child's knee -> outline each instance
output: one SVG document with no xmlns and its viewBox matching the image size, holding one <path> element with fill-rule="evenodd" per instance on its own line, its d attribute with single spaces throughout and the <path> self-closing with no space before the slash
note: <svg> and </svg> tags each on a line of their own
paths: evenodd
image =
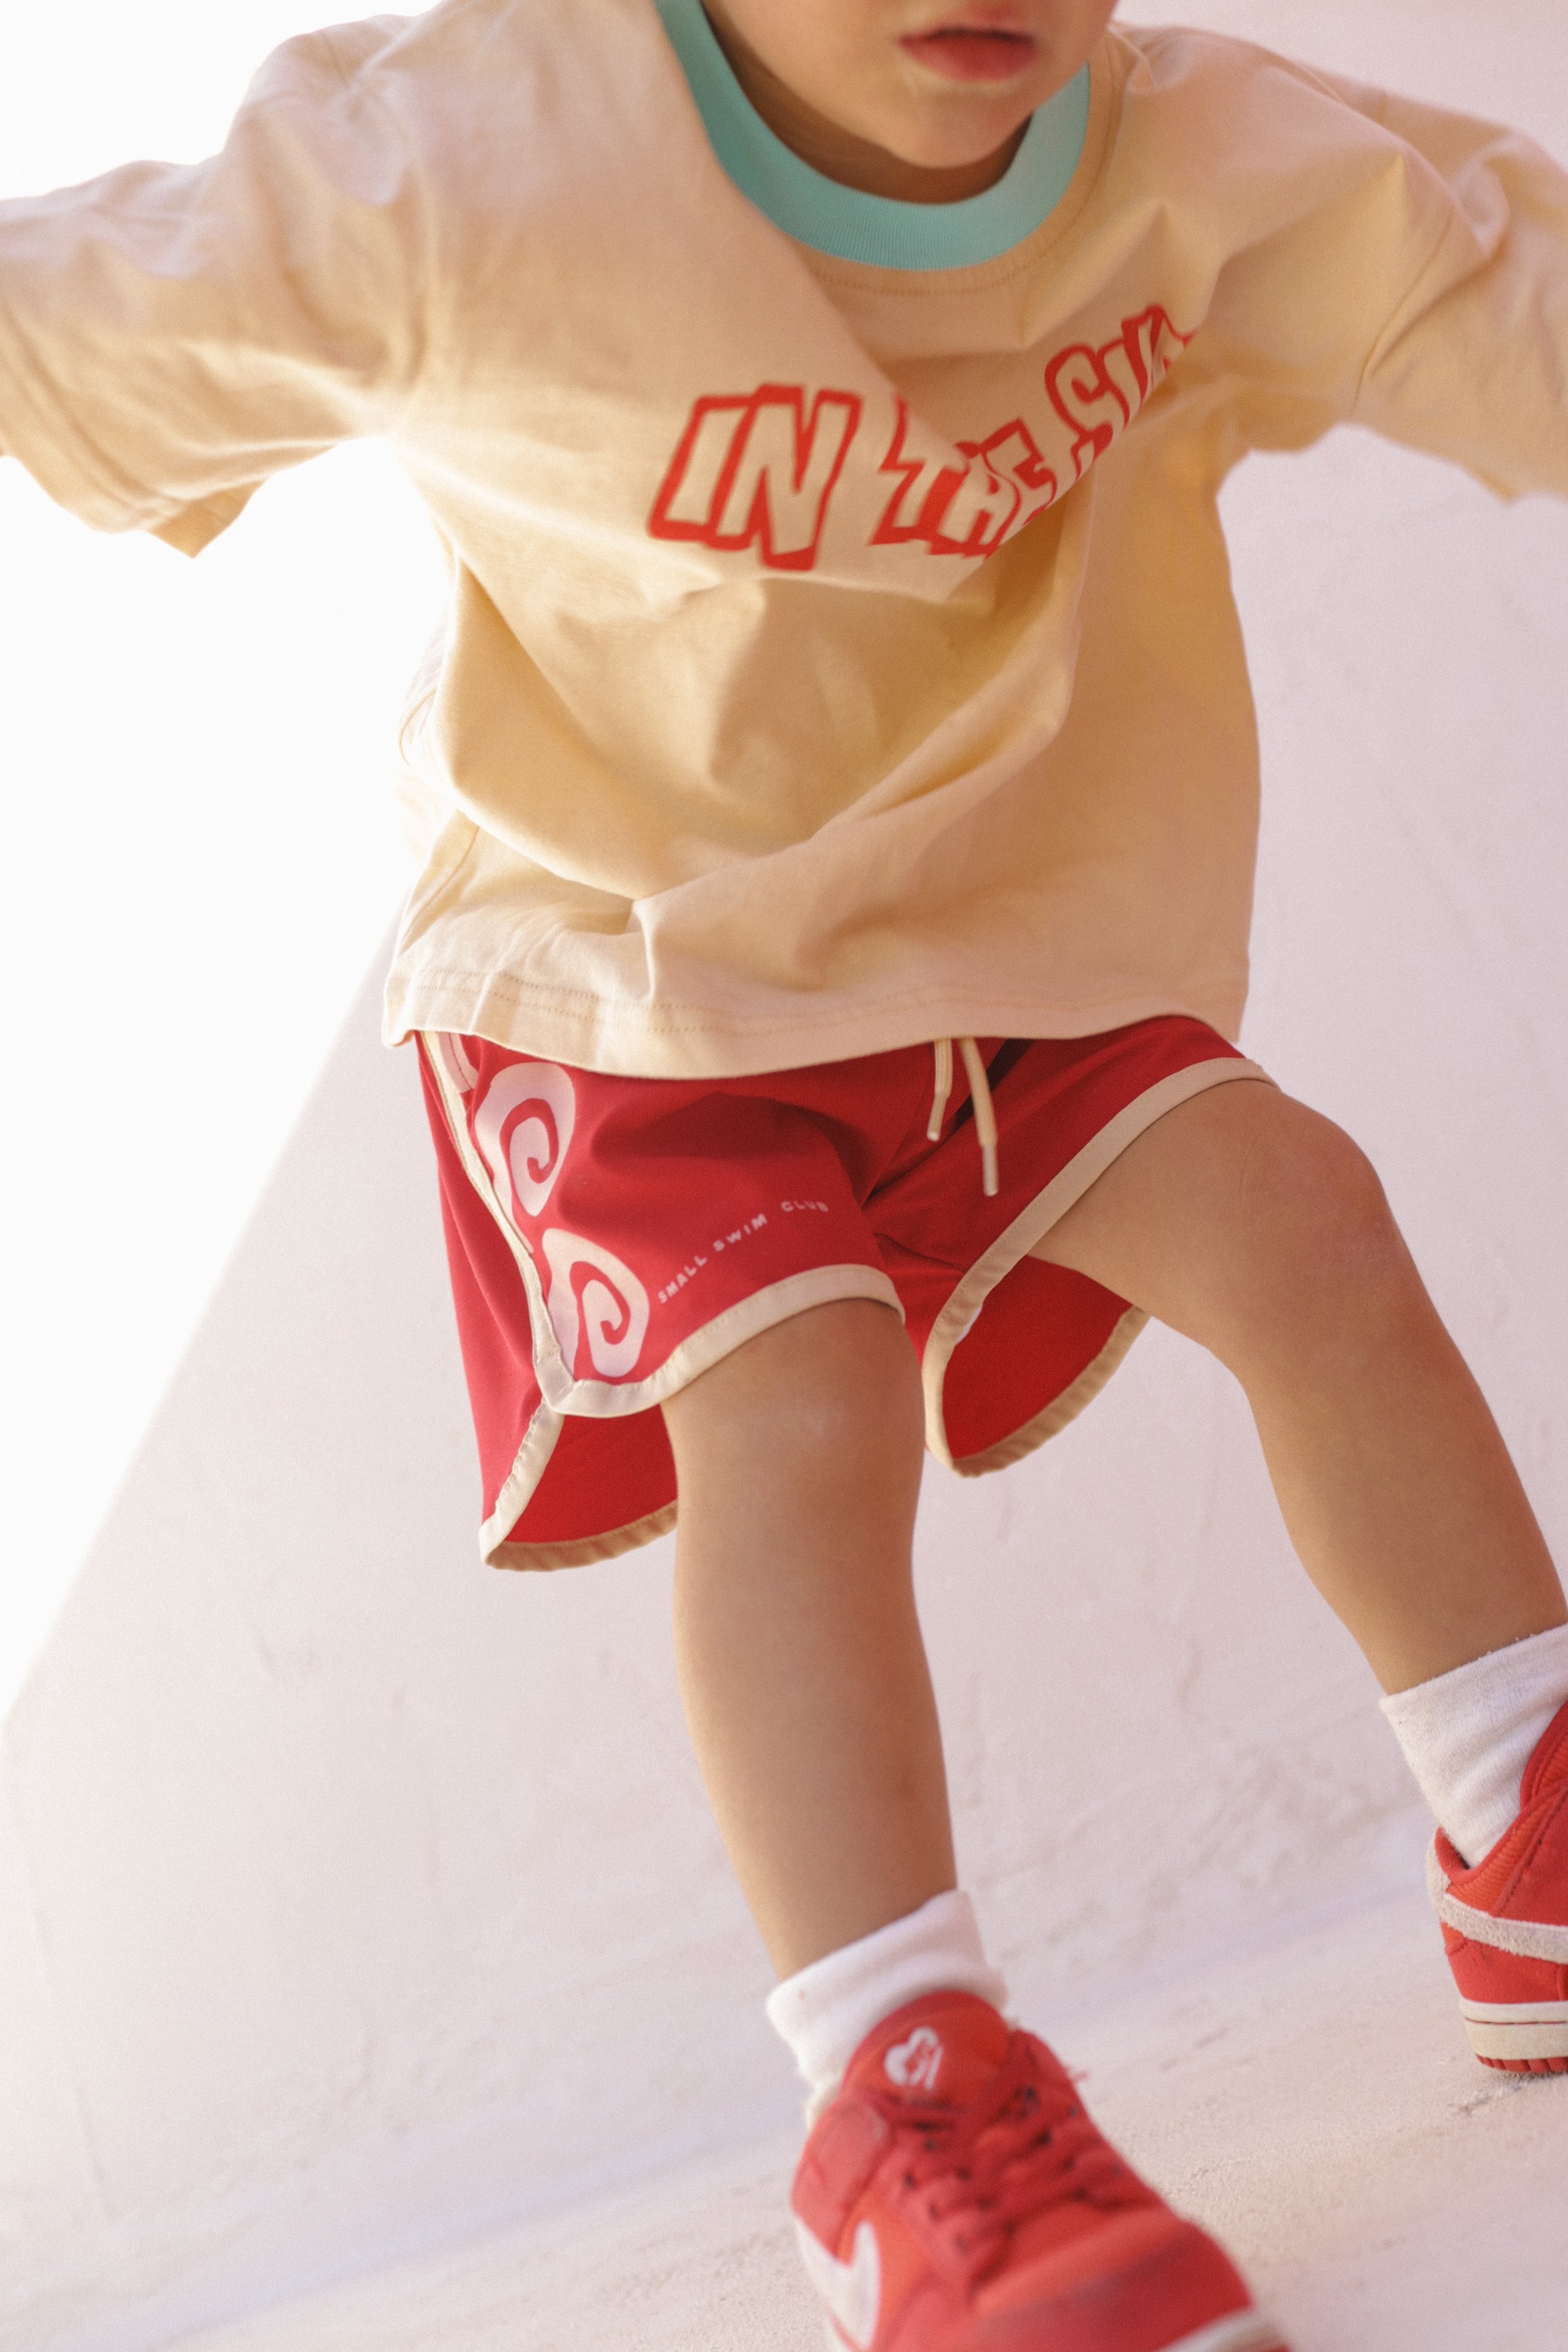
<svg viewBox="0 0 1568 2352">
<path fill-rule="evenodd" d="M 1409 1287 L 1415 1276 L 1378 1175 L 1364 1153 L 1334 1122 L 1286 1097 L 1276 1097 L 1255 1126 L 1236 1171 L 1226 1320 L 1234 1334 L 1281 1339 L 1344 1324 L 1346 1318 L 1378 1311 Z"/>
</svg>

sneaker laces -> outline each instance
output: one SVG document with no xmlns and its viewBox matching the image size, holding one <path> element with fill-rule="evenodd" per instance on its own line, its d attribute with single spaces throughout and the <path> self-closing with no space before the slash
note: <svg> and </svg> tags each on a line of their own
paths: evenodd
<svg viewBox="0 0 1568 2352">
<path fill-rule="evenodd" d="M 1067 2084 L 1041 2083 L 1027 2037 L 1020 2033 L 990 2084 L 963 2107 L 889 2098 L 878 2102 L 900 2140 L 898 2155 L 904 2195 L 954 2267 L 972 2279 L 994 2266 L 1016 2227 L 1054 2207 L 1076 2201 L 1108 2210 L 1145 2201 L 1149 2192 L 1105 2140 Z"/>
</svg>

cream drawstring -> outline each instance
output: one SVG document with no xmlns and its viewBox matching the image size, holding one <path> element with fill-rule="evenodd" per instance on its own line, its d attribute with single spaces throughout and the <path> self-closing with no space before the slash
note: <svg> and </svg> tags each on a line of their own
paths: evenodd
<svg viewBox="0 0 1568 2352">
<path fill-rule="evenodd" d="M 932 1047 L 935 1066 L 932 1105 L 927 1130 L 928 1139 L 933 1142 L 940 1140 L 947 1106 L 952 1088 L 953 1067 L 952 1040 L 943 1038 L 934 1041 Z"/>
<path fill-rule="evenodd" d="M 983 1192 L 986 1197 L 995 1197 L 999 1189 L 998 1133 L 987 1074 L 975 1040 L 967 1036 L 957 1041 L 970 1086 L 976 1135 L 982 1156 Z M 928 1140 L 939 1141 L 953 1080 L 952 1039 L 933 1040 L 934 1074 L 932 1104 L 928 1127 Z"/>
</svg>

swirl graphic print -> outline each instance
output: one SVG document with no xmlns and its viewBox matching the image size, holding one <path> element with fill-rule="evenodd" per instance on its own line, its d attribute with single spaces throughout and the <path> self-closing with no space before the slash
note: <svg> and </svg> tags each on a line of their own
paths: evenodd
<svg viewBox="0 0 1568 2352">
<path fill-rule="evenodd" d="M 546 1308 L 568 1370 L 579 1378 L 578 1353 L 584 1336 L 593 1370 L 605 1380 L 626 1380 L 635 1370 L 647 1330 L 650 1308 L 647 1290 L 636 1275 L 610 1250 L 586 1238 L 553 1227 L 543 1234 L 542 1246 L 552 1276 Z"/>
<path fill-rule="evenodd" d="M 569 1149 L 576 1118 L 575 1090 L 569 1072 L 556 1065 L 525 1061 L 498 1071 L 473 1115 L 473 1139 L 495 1181 L 502 1202 L 515 1214 L 532 1219 L 542 1214 L 555 1186 Z"/>
</svg>

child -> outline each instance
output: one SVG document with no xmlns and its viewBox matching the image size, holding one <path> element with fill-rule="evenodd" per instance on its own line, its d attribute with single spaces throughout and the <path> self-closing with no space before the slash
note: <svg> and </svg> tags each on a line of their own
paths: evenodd
<svg viewBox="0 0 1568 2352">
<path fill-rule="evenodd" d="M 450 562 L 451 614 L 405 729 L 430 830 L 389 988 L 389 1035 L 420 1036 L 485 1481 L 485 1556 L 521 1568 L 595 1559 L 679 1523 L 676 1634 L 688 1715 L 721 1827 L 782 1982 L 770 2005 L 813 2095 L 794 2217 L 835 2340 L 873 2352 L 1259 2352 L 1279 2341 L 1224 2254 L 1115 2158 L 1044 2045 L 1012 2025 L 954 1873 L 938 1734 L 910 1585 L 921 1443 L 970 1474 L 1014 1461 L 1083 1406 L 1151 1314 L 1208 1345 L 1243 1381 L 1300 1555 L 1391 1693 L 1387 1712 L 1439 1820 L 1432 1882 L 1474 2049 L 1489 2064 L 1568 2072 L 1568 1610 L 1517 1477 L 1356 1148 L 1237 1054 L 1255 814 L 1256 743 L 1215 498 L 1247 448 L 1300 446 L 1350 416 L 1516 489 L 1568 489 L 1568 178 L 1524 141 L 1194 34 L 1117 31 L 1106 0 L 448 0 L 290 42 L 262 73 L 219 158 L 0 207 L 0 443 L 79 515 L 199 550 L 268 475 L 355 433 L 387 436 L 430 507 Z"/>
</svg>

